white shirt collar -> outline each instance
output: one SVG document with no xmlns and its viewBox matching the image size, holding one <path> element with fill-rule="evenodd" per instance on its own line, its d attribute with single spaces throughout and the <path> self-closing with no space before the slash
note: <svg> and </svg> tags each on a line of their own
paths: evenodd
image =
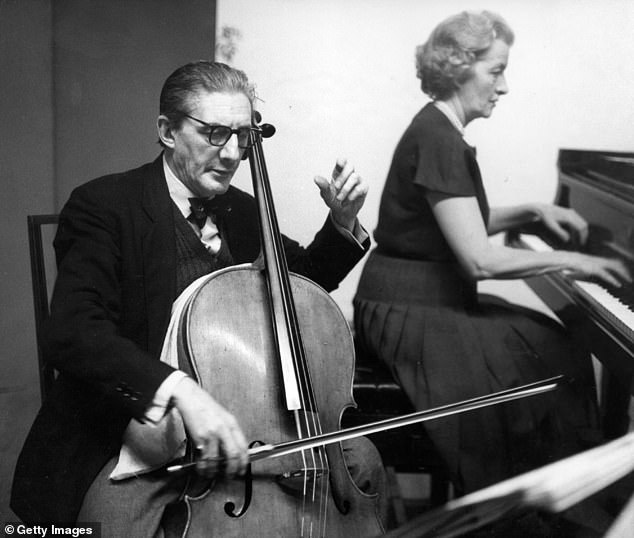
<svg viewBox="0 0 634 538">
<path fill-rule="evenodd" d="M 457 129 L 461 136 L 465 137 L 465 131 L 464 127 L 455 113 L 452 108 L 448 106 L 445 102 L 439 101 L 434 101 L 433 103 L 449 120 L 456 129 Z"/>
<path fill-rule="evenodd" d="M 186 219 L 191 212 L 189 200 L 188 199 L 195 196 L 176 176 L 168 165 L 165 155 L 163 155 L 163 167 L 170 196 L 181 212 Z"/>
<path fill-rule="evenodd" d="M 186 219 L 191 213 L 190 203 L 188 199 L 195 196 L 175 175 L 169 166 L 164 155 L 163 158 L 163 166 L 169 193 L 171 198 Z M 220 238 L 218 234 L 218 229 L 211 219 L 207 218 L 201 231 L 196 225 L 189 223 L 201 240 L 213 254 L 219 251 L 220 245 Z"/>
</svg>

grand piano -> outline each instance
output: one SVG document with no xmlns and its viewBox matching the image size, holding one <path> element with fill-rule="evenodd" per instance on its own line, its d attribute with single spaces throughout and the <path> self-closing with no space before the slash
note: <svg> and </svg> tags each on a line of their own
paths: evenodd
<svg viewBox="0 0 634 538">
<path fill-rule="evenodd" d="M 525 281 L 569 329 L 572 335 L 589 348 L 593 354 L 604 366 L 602 389 L 602 415 L 605 434 L 611 438 L 623 435 L 629 427 L 628 407 L 634 391 L 634 284 L 613 290 L 593 282 L 576 281 L 561 273 L 550 274 L 529 278 Z M 558 160 L 558 187 L 555 204 L 574 209 L 589 222 L 589 240 L 579 250 L 591 254 L 621 258 L 634 271 L 634 153 L 561 149 Z M 556 239 L 536 227 L 527 227 L 507 233 L 506 242 L 511 246 L 541 251 L 571 247 L 558 244 Z"/>
</svg>

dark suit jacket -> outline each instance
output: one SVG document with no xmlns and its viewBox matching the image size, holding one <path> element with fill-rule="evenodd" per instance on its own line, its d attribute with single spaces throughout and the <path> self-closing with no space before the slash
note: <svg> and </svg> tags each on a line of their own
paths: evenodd
<svg viewBox="0 0 634 538">
<path fill-rule="evenodd" d="M 55 244 L 58 274 L 51 305 L 51 317 L 45 328 L 45 355 L 60 373 L 50 397 L 43 403 L 17 463 L 12 492 L 12 509 L 26 522 L 71 522 L 75 520 L 86 490 L 107 460 L 118 453 L 123 432 L 132 416 L 141 419 L 157 388 L 173 370 L 158 360 L 176 293 L 176 255 L 173 205 L 167 189 L 161 156 L 154 162 L 124 173 L 99 178 L 75 189 L 61 213 Z M 305 248 L 284 237 L 285 250 L 290 270 L 308 277 L 329 291 L 335 288 L 368 248 L 361 249 L 339 234 L 328 219 L 309 247 Z M 232 187 L 220 198 L 232 208 L 225 216 L 226 238 L 235 263 L 252 262 L 260 252 L 256 204 L 250 195 Z"/>
</svg>

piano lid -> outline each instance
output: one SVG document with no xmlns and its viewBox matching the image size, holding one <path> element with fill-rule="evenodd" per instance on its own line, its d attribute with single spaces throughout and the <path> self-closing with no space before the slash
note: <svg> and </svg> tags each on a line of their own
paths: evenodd
<svg viewBox="0 0 634 538">
<path fill-rule="evenodd" d="M 558 166 L 560 173 L 593 186 L 601 190 L 615 195 L 629 202 L 634 204 L 634 153 L 627 152 L 560 149 L 558 160 Z"/>
</svg>

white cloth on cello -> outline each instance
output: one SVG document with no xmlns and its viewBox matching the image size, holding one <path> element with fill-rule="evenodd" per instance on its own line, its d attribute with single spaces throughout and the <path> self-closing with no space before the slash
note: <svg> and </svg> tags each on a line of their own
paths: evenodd
<svg viewBox="0 0 634 538">
<path fill-rule="evenodd" d="M 170 462 L 185 455 L 186 445 L 186 434 L 181 415 L 175 408 L 171 406 L 162 419 L 156 423 L 142 422 L 132 419 L 125 430 L 117 464 L 109 476 L 110 480 L 120 480 L 140 475 L 163 467 Z M 178 331 L 181 315 L 196 291 L 209 279 L 211 275 L 204 275 L 190 284 L 173 303 L 170 321 L 159 359 L 178 370 Z"/>
</svg>

